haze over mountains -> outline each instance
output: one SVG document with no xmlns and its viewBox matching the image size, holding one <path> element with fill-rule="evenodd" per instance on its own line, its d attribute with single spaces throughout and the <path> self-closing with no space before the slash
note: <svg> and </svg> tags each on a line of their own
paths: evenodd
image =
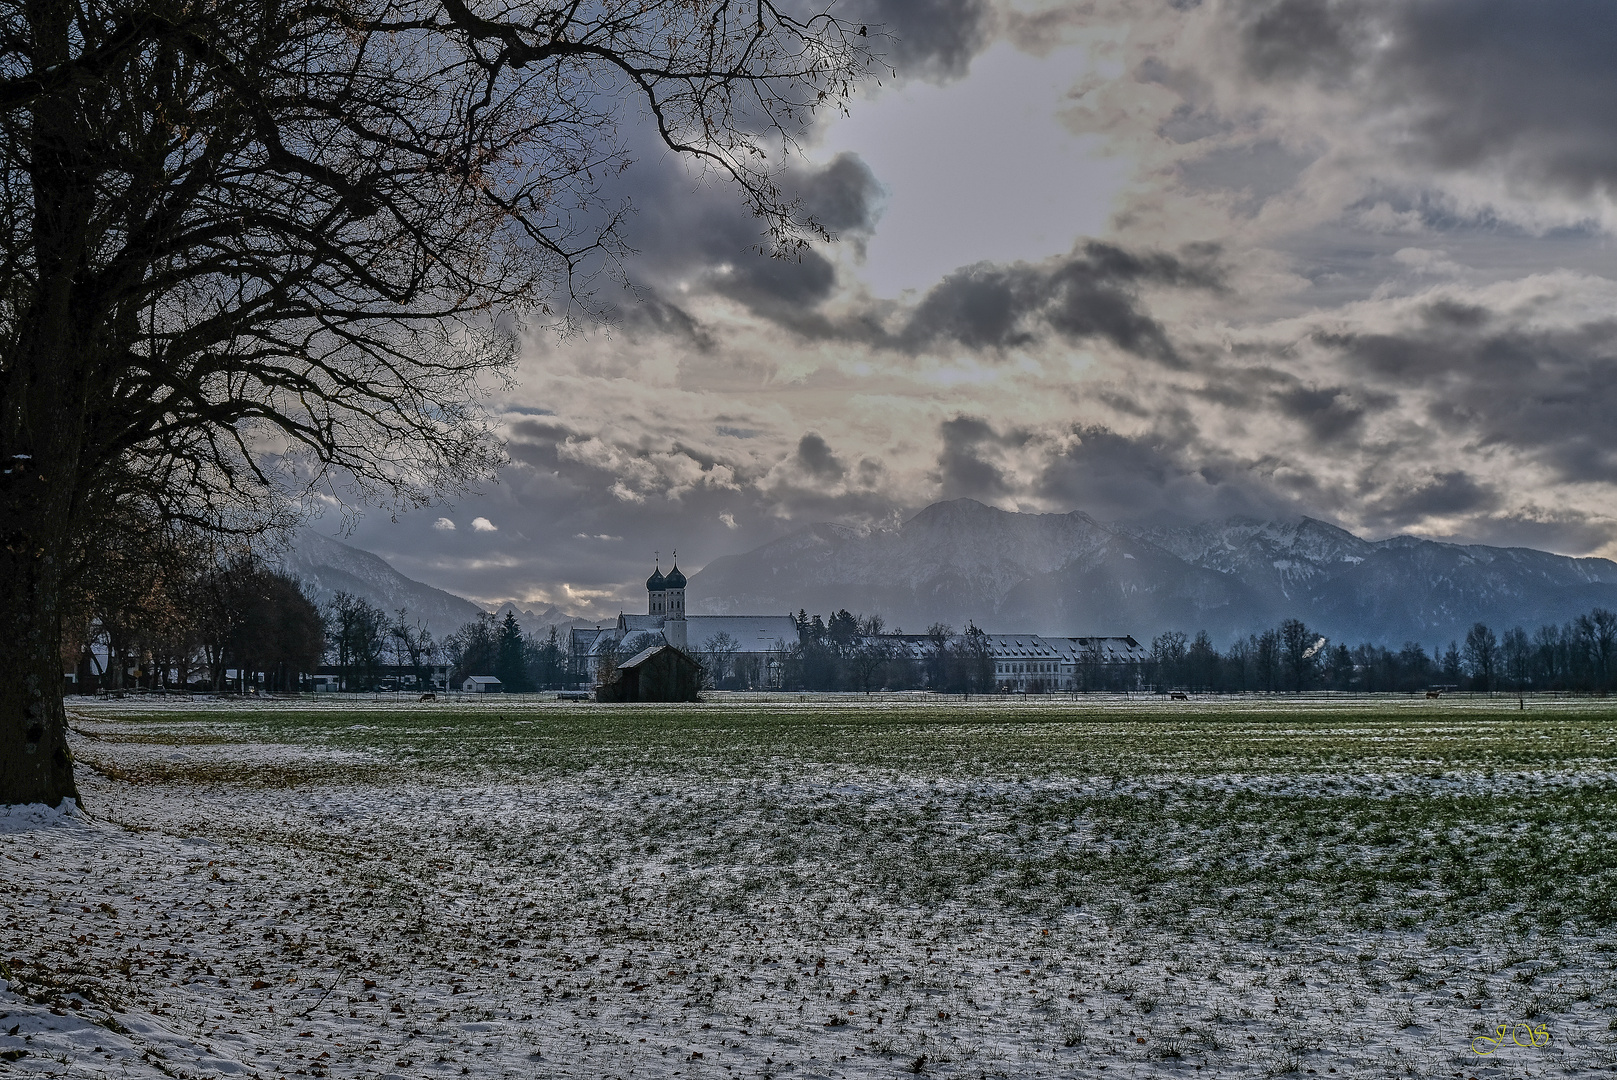
<svg viewBox="0 0 1617 1080">
<path fill-rule="evenodd" d="M 1064 514 L 1014 514 L 964 499 L 931 505 L 893 530 L 867 530 L 835 524 L 813 525 L 751 551 L 717 558 L 690 579 L 689 602 L 693 614 L 829 612 L 840 608 L 883 615 L 889 627 L 918 632 L 939 621 L 961 629 L 970 621 L 988 631 L 1151 637 L 1165 630 L 1206 630 L 1221 644 L 1296 616 L 1335 641 L 1418 642 L 1429 648 L 1458 639 L 1479 619 L 1497 630 L 1564 621 L 1598 606 L 1617 609 L 1617 563 L 1600 558 L 1574 558 L 1527 549 L 1451 544 L 1404 536 L 1370 542 L 1318 520 L 1274 521 L 1231 519 L 1175 528 L 1097 521 L 1081 511 Z M 376 555 L 304 529 L 282 562 L 322 605 L 340 590 L 360 595 L 392 614 L 403 607 L 441 639 L 485 610 L 472 601 L 408 578 Z M 595 623 L 550 606 L 532 610 L 507 602 L 495 614 L 514 610 L 527 633 Z"/>
<path fill-rule="evenodd" d="M 290 549 L 282 555 L 281 566 L 304 584 L 305 591 L 318 604 L 326 606 L 337 592 L 347 592 L 363 598 L 392 615 L 405 608 L 410 622 L 421 621 L 441 640 L 486 610 L 468 599 L 408 578 L 379 556 L 307 529 L 299 530 Z M 587 622 L 550 605 L 528 610 L 508 601 L 494 612 L 502 620 L 506 610 L 514 610 L 525 632 L 543 636 L 553 624 L 563 629 L 574 624 L 583 625 Z"/>
<path fill-rule="evenodd" d="M 1403 536 L 1372 542 L 1311 518 L 1285 522 L 1232 519 L 1176 528 L 1100 523 L 1084 513 L 1020 515 L 963 499 L 931 505 L 894 530 L 862 530 L 834 524 L 813 525 L 750 552 L 717 558 L 690 580 L 691 611 L 719 613 L 848 610 L 881 613 L 890 625 L 917 632 L 938 621 L 961 627 L 971 620 L 987 631 L 1150 637 L 1165 630 L 1207 630 L 1220 644 L 1296 616 L 1335 641 L 1448 643 L 1480 619 L 1497 629 L 1564 621 L 1597 606 L 1617 608 L 1617 563 L 1597 558 L 1575 558 L 1526 549 L 1452 544 Z"/>
</svg>

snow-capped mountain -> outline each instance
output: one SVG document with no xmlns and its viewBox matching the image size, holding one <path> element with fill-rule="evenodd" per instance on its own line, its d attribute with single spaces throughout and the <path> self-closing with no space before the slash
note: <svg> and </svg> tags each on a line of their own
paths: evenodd
<svg viewBox="0 0 1617 1080">
<path fill-rule="evenodd" d="M 747 553 L 716 559 L 690 581 L 691 610 L 720 613 L 847 609 L 881 613 L 889 624 L 917 631 L 938 620 L 959 627 L 971 620 L 988 631 L 1151 636 L 1166 629 L 1207 630 L 1223 642 L 1297 616 L 1334 640 L 1447 643 L 1479 619 L 1499 629 L 1563 621 L 1596 606 L 1617 607 L 1617 565 L 1605 559 L 1572 558 L 1527 549 L 1448 544 L 1404 536 L 1372 542 L 1312 518 L 1283 522 L 1234 519 L 1176 528 L 1101 523 L 1081 512 L 1039 515 L 1005 512 L 967 499 L 935 504 L 892 530 L 859 530 L 837 525 L 815 525 Z"/>
<path fill-rule="evenodd" d="M 284 569 L 302 582 L 305 590 L 316 603 L 326 605 L 337 592 L 347 592 L 365 599 L 392 615 L 403 607 L 411 621 L 421 620 L 439 639 L 476 617 L 483 609 L 471 601 L 406 577 L 381 557 L 304 528 L 297 533 L 281 560 Z"/>
<path fill-rule="evenodd" d="M 440 641 L 486 610 L 472 601 L 406 577 L 381 557 L 306 528 L 299 531 L 281 558 L 282 568 L 300 580 L 310 597 L 323 607 L 340 591 L 364 598 L 393 616 L 402 607 L 409 622 L 421 621 Z M 553 625 L 564 638 L 571 626 L 597 625 L 551 605 L 527 609 L 509 600 L 494 611 L 495 618 L 502 621 L 507 611 L 513 611 L 524 632 L 543 639 Z"/>
</svg>

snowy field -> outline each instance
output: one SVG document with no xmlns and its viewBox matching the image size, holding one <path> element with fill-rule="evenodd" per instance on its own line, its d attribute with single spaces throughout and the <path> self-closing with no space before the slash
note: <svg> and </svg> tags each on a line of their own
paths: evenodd
<svg viewBox="0 0 1617 1080">
<path fill-rule="evenodd" d="M 997 1077 L 1294 1076 L 1495 1078 L 1610 1074 L 1617 1060 L 1617 705 L 1442 701 L 886 703 L 790 699 L 669 708 L 536 703 L 109 703 L 72 706 L 87 815 L 0 811 L 0 1075 L 95 1077 Z"/>
</svg>

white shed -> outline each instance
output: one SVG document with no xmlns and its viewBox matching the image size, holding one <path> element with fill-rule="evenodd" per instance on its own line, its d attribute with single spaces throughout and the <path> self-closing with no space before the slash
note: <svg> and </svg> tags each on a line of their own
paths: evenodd
<svg viewBox="0 0 1617 1080">
<path fill-rule="evenodd" d="M 467 678 L 463 685 L 463 691 L 467 693 L 494 693 L 503 691 L 502 684 L 495 676 L 475 675 Z"/>
</svg>

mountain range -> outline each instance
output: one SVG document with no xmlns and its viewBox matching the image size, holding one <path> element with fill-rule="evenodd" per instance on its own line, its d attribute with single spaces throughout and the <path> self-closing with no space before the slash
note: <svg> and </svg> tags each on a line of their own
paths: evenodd
<svg viewBox="0 0 1617 1080">
<path fill-rule="evenodd" d="M 1206 631 L 1223 643 L 1295 616 L 1334 641 L 1445 644 L 1480 620 L 1499 630 L 1565 620 L 1596 607 L 1617 608 L 1617 563 L 1602 558 L 1575 558 L 1528 549 L 1456 544 L 1403 536 L 1373 542 L 1316 519 L 1269 521 L 1235 518 L 1179 527 L 1099 522 L 1083 512 L 1023 515 L 962 499 L 932 504 L 894 529 L 862 529 L 834 524 L 813 525 L 751 551 L 715 559 L 689 581 L 690 610 L 717 613 L 848 610 L 882 614 L 888 625 L 917 632 L 938 621 L 960 628 L 970 621 L 990 632 L 1150 637 L 1165 630 Z"/>
<path fill-rule="evenodd" d="M 302 582 L 305 592 L 318 604 L 326 606 L 337 592 L 347 592 L 363 598 L 392 615 L 403 609 L 409 622 L 423 622 L 439 641 L 486 610 L 470 600 L 406 577 L 381 557 L 306 528 L 299 531 L 281 557 L 281 568 Z M 526 610 L 509 601 L 495 610 L 496 619 L 503 619 L 507 610 L 514 611 L 525 632 L 543 637 L 554 624 L 564 636 L 571 625 L 585 625 L 587 621 L 552 606 Z"/>
</svg>

